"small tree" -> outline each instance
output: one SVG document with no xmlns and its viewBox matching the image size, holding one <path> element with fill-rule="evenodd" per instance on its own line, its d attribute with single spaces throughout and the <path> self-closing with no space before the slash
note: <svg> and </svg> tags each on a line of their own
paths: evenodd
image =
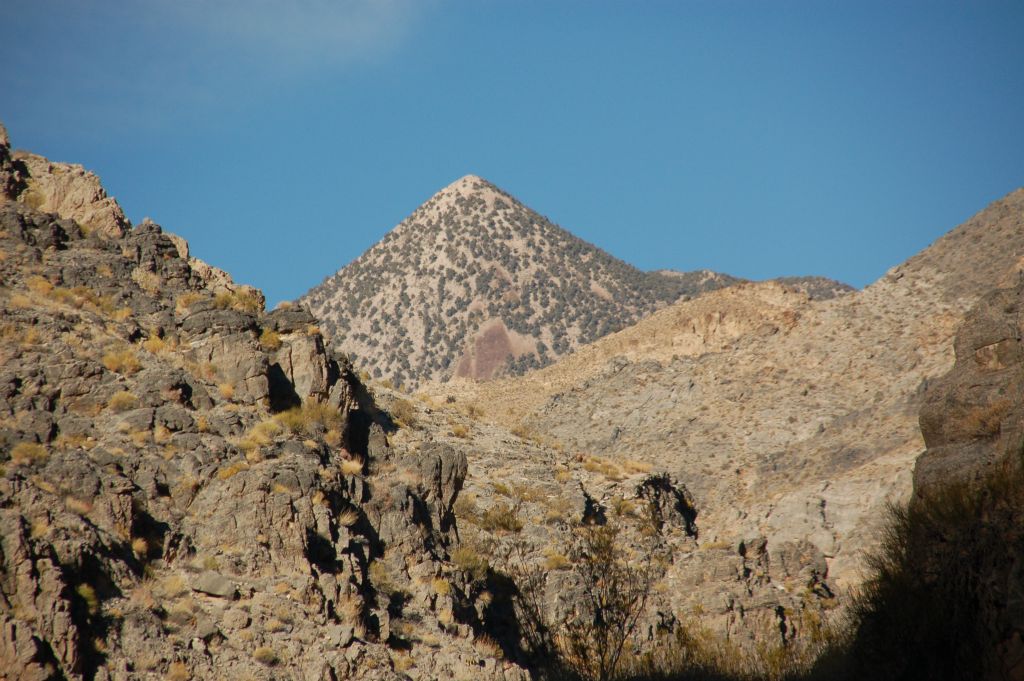
<svg viewBox="0 0 1024 681">
<path fill-rule="evenodd" d="M 616 676 L 624 649 L 633 636 L 649 599 L 656 577 L 656 562 L 649 551 L 644 555 L 630 555 L 618 542 L 619 529 L 611 524 L 586 526 L 580 529 L 580 540 L 570 556 L 580 580 L 582 601 L 577 612 L 558 627 L 557 644 L 568 664 L 584 678 L 595 681 L 608 681 Z"/>
</svg>

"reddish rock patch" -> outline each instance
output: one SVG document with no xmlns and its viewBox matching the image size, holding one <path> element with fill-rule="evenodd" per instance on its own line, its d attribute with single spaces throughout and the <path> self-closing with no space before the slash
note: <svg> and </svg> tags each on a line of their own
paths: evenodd
<svg viewBox="0 0 1024 681">
<path fill-rule="evenodd" d="M 494 377 L 496 373 L 505 363 L 508 357 L 514 355 L 512 342 L 507 329 L 500 319 L 482 328 L 473 340 L 472 344 L 459 360 L 456 371 L 456 376 L 472 378 L 478 380 L 486 380 Z"/>
</svg>

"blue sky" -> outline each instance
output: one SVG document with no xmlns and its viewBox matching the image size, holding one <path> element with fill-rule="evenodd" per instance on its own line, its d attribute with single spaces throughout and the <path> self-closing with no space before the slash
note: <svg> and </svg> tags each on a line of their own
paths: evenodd
<svg viewBox="0 0 1024 681">
<path fill-rule="evenodd" d="M 1006 2 L 762 2 L 455 0 L 93 0 L 6 0 L 0 8 L 6 67 L 0 71 L 0 116 L 17 146 L 94 169 L 136 222 L 146 215 L 190 240 L 195 254 L 266 291 L 270 302 L 296 297 L 368 248 L 435 191 L 467 172 L 482 175 L 573 232 L 641 268 L 713 269 L 751 278 L 821 273 L 862 287 L 992 201 L 1024 184 L 1024 2 Z"/>
</svg>

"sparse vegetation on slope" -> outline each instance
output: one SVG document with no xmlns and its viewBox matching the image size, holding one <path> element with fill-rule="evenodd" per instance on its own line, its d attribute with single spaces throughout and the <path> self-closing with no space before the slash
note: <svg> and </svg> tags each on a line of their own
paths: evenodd
<svg viewBox="0 0 1024 681">
<path fill-rule="evenodd" d="M 583 344 L 625 327 L 658 308 L 677 299 L 730 284 L 736 279 L 708 272 L 664 274 L 642 272 L 565 231 L 484 180 L 468 175 L 434 196 L 387 235 L 382 241 L 301 298 L 321 319 L 335 345 L 377 378 L 390 378 L 399 386 L 463 375 L 485 378 L 505 373 L 518 374 L 546 364 Z"/>
</svg>

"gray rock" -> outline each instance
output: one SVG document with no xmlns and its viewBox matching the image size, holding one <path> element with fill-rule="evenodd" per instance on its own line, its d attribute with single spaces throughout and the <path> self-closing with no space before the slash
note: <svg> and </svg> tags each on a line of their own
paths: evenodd
<svg viewBox="0 0 1024 681">
<path fill-rule="evenodd" d="M 219 597 L 226 598 L 234 598 L 238 591 L 236 585 L 229 579 L 213 571 L 205 571 L 194 578 L 192 586 L 193 590 Z"/>
</svg>

